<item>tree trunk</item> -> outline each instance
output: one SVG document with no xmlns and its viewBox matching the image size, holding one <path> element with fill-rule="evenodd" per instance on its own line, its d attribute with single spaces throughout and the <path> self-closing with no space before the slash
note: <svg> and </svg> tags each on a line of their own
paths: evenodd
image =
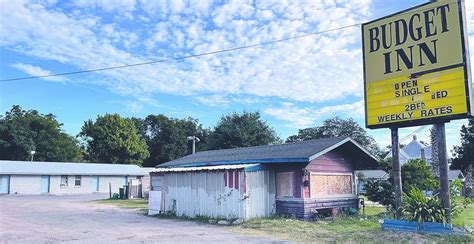
<svg viewBox="0 0 474 244">
<path fill-rule="evenodd" d="M 474 171 L 472 163 L 463 173 L 465 179 L 464 186 L 464 196 L 469 198 L 474 199 L 474 175 L 473 177 Z"/>
<path fill-rule="evenodd" d="M 434 176 L 438 178 L 440 177 L 439 164 L 439 156 L 438 158 L 439 152 L 439 147 L 438 138 L 436 135 L 437 128 L 437 124 L 433 124 L 432 128 L 430 130 L 431 152 L 432 151 L 431 157 L 432 165 L 432 171 Z"/>
</svg>

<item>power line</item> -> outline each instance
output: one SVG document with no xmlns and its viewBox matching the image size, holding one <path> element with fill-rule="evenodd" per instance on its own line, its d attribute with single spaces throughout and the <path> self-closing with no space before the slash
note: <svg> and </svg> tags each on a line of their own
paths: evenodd
<svg viewBox="0 0 474 244">
<path fill-rule="evenodd" d="M 166 59 L 156 60 L 145 62 L 130 64 L 115 66 L 93 69 L 59 73 L 43 75 L 22 77 L 5 79 L 0 80 L 0 82 L 4 82 L 13 81 L 33 79 L 41 78 L 45 78 L 59 76 L 63 76 L 87 73 L 119 69 L 154 64 L 187 59 L 194 58 L 228 52 L 250 48 L 253 48 L 266 45 L 293 40 L 326 33 L 341 30 L 358 26 L 360 26 L 364 23 L 357 23 L 355 24 L 325 30 L 296 36 L 280 39 L 248 45 L 232 48 L 209 52 Z M 409 11 L 399 14 L 400 15 L 404 15 L 425 10 L 430 8 L 420 8 L 420 9 Z M 445 3 L 449 5 L 458 3 L 458 1 L 462 2 L 465 0 L 455 0 L 457 1 Z"/>
</svg>

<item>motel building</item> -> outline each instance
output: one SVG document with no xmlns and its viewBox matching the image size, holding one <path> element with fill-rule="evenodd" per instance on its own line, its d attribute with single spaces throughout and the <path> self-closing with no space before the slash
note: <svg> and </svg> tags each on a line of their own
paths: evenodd
<svg viewBox="0 0 474 244">
<path fill-rule="evenodd" d="M 377 165 L 377 159 L 361 146 L 349 138 L 329 138 L 284 144 L 198 152 L 163 164 L 151 172 L 151 188 L 149 202 L 149 214 L 173 213 L 179 216 L 204 216 L 212 218 L 233 219 L 247 219 L 257 217 L 268 217 L 276 214 L 306 219 L 312 218 L 316 212 L 340 210 L 348 208 L 358 208 L 358 200 L 354 170 L 366 169 Z"/>
<path fill-rule="evenodd" d="M 145 174 L 144 170 L 136 165 L 107 164 L 85 163 L 40 162 L 18 161 L 10 161 L 0 160 L 0 194 L 78 194 L 101 193 L 109 193 L 109 186 L 112 193 L 118 193 L 120 188 L 124 186 L 129 180 L 142 178 Z"/>
</svg>

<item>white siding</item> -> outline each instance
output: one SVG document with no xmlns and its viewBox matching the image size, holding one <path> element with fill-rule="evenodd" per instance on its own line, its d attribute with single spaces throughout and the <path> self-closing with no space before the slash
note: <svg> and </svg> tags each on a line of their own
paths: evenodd
<svg viewBox="0 0 474 244">
<path fill-rule="evenodd" d="M 265 170 L 258 171 L 246 172 L 247 196 L 245 208 L 245 218 L 248 219 L 258 217 L 268 217 L 274 214 L 276 210 L 275 193 L 275 175 L 273 171 Z"/>
<path fill-rule="evenodd" d="M 215 218 L 222 218 L 231 219 L 244 217 L 244 207 L 242 181 L 243 170 L 239 171 L 238 189 L 229 187 L 229 185 L 225 186 L 224 177 L 224 171 L 203 171 L 180 173 L 166 173 L 163 177 L 163 201 L 164 211 L 174 212 L 179 216 L 188 216 L 190 217 L 203 216 Z M 152 183 L 157 181 L 153 179 L 158 176 L 152 176 Z"/>
<path fill-rule="evenodd" d="M 41 185 L 42 181 L 40 175 L 11 175 L 10 178 L 10 194 L 41 194 Z"/>
<path fill-rule="evenodd" d="M 81 176 L 81 186 L 75 186 L 75 175 L 68 175 L 68 183 L 67 187 L 60 187 L 61 179 L 61 175 L 52 175 L 50 178 L 49 194 L 87 194 L 96 192 L 95 189 L 95 185 L 93 181 L 94 176 Z M 41 175 L 10 175 L 10 194 L 41 194 L 41 183 L 42 185 Z M 99 193 L 109 193 L 109 181 L 111 184 L 112 193 L 118 193 L 120 188 L 125 184 L 126 176 L 99 176 Z M 128 179 L 136 179 L 137 177 L 133 176 L 129 176 Z"/>
<path fill-rule="evenodd" d="M 226 171 L 204 171 L 182 172 L 171 172 L 165 173 L 161 176 L 151 175 L 152 189 L 158 190 L 157 183 L 161 183 L 163 191 L 163 210 L 167 212 L 174 212 L 179 216 L 186 216 L 191 217 L 202 216 L 214 218 L 221 218 L 230 219 L 243 218 L 247 219 L 257 217 L 268 217 L 275 213 L 275 176 L 273 171 L 264 171 L 246 172 L 242 170 L 230 170 L 226 172 L 238 172 L 239 176 L 238 181 L 238 190 L 234 185 L 230 188 L 229 181 L 229 173 L 226 178 L 224 175 Z M 235 176 L 233 176 L 233 182 L 235 183 Z M 227 184 L 224 182 L 227 178 Z M 161 182 L 158 178 L 162 178 Z"/>
<path fill-rule="evenodd" d="M 51 176 L 51 183 L 50 190 L 51 194 L 84 194 L 96 192 L 95 189 L 95 183 L 92 179 L 96 176 L 81 176 L 81 186 L 79 187 L 75 186 L 75 175 L 68 175 L 68 187 L 61 187 L 60 184 L 61 180 L 61 176 Z M 109 193 L 109 181 L 111 184 L 112 193 L 118 193 L 120 188 L 125 184 L 125 176 L 99 176 L 99 193 Z M 134 179 L 137 177 L 129 177 L 129 179 Z"/>
</svg>

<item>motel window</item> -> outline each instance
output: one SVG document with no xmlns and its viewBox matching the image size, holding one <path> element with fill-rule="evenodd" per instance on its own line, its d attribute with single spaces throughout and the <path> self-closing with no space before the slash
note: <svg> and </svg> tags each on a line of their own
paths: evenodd
<svg viewBox="0 0 474 244">
<path fill-rule="evenodd" d="M 62 175 L 61 178 L 60 187 L 61 187 L 63 188 L 68 186 L 68 176 L 64 175 Z"/>
<path fill-rule="evenodd" d="M 81 185 L 81 176 L 75 176 L 75 187 L 80 187 Z"/>
<path fill-rule="evenodd" d="M 277 197 L 279 198 L 292 197 L 294 196 L 293 191 L 294 186 L 293 185 L 293 172 L 279 172 L 277 173 L 276 174 L 276 189 Z"/>
</svg>

